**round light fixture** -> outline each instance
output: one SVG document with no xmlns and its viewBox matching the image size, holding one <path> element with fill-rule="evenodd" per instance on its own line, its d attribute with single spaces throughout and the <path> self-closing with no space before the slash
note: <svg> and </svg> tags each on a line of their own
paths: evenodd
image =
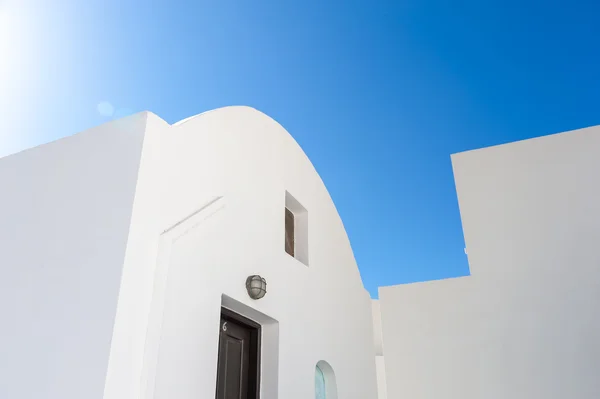
<svg viewBox="0 0 600 399">
<path fill-rule="evenodd" d="M 256 300 L 260 299 L 265 296 L 266 292 L 266 286 L 267 284 L 265 279 L 258 275 L 252 275 L 247 278 L 246 283 L 246 287 L 248 294 L 251 298 Z"/>
</svg>

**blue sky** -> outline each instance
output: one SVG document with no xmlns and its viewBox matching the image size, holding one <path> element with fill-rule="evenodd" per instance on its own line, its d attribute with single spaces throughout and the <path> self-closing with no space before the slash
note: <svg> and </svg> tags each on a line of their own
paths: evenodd
<svg viewBox="0 0 600 399">
<path fill-rule="evenodd" d="M 376 297 L 379 286 L 465 275 L 468 268 L 450 161 L 451 153 L 600 124 L 600 6 L 599 2 L 507 0 L 450 2 L 434 0 L 325 2 L 309 0 L 301 2 L 263 1 L 170 1 L 166 2 L 43 0 L 0 0 L 0 156 L 78 132 L 111 119 L 98 112 L 98 104 L 106 100 L 115 107 L 118 116 L 149 109 L 171 123 L 202 111 L 240 103 L 256 107 L 282 123 L 306 151 L 325 182 L 344 221 L 367 289 Z"/>
</svg>

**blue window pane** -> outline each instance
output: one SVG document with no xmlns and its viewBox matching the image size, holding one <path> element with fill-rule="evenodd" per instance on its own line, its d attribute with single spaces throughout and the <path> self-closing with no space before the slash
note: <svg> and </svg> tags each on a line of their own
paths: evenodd
<svg viewBox="0 0 600 399">
<path fill-rule="evenodd" d="M 315 373 L 315 398 L 318 399 L 325 399 L 327 398 L 326 393 L 325 379 L 322 371 L 317 365 Z"/>
</svg>

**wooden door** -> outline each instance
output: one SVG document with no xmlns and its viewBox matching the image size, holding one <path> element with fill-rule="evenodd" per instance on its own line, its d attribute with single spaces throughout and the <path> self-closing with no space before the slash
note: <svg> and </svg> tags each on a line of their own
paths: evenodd
<svg viewBox="0 0 600 399">
<path fill-rule="evenodd" d="M 216 399 L 255 399 L 259 398 L 259 327 L 230 312 L 224 311 L 221 317 L 218 362 Z"/>
</svg>

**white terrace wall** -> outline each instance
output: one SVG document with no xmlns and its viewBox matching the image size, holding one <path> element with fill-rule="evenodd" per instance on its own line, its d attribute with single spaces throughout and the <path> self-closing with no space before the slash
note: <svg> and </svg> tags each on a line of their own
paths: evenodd
<svg viewBox="0 0 600 399">
<path fill-rule="evenodd" d="M 597 375 L 600 368 L 600 319 L 597 314 L 600 298 L 600 127 L 595 127 L 454 155 L 452 158 L 467 250 L 472 275 L 468 277 L 400 286 L 380 288 L 380 300 L 388 397 L 422 399 L 528 399 L 532 398 L 561 399 L 567 398 L 592 399 L 600 397 L 600 380 Z"/>
<path fill-rule="evenodd" d="M 0 159 L 0 317 L 0 398 L 13 399 L 47 398 L 52 399 L 101 399 L 103 394 L 116 307 L 146 123 L 146 114 L 140 114 L 106 124 L 77 135 Z"/>
</svg>

